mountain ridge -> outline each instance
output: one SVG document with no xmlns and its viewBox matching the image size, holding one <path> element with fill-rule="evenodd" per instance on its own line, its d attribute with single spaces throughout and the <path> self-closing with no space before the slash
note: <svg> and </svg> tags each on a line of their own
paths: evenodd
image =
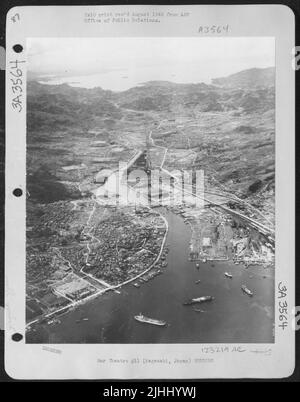
<svg viewBox="0 0 300 402">
<path fill-rule="evenodd" d="M 275 86 L 275 67 L 267 67 L 265 68 L 254 68 L 243 70 L 225 77 L 221 77 L 212 79 L 212 84 L 217 86 L 228 87 L 248 87 L 248 88 L 260 86 Z"/>
</svg>

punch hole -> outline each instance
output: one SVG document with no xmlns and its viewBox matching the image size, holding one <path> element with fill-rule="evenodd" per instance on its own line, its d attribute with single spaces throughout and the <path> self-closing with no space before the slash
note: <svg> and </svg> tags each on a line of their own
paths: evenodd
<svg viewBox="0 0 300 402">
<path fill-rule="evenodd" d="M 15 197 L 19 197 L 22 196 L 23 192 L 22 189 L 18 188 L 16 188 L 13 190 L 13 194 Z"/>
<path fill-rule="evenodd" d="M 12 336 L 12 340 L 16 342 L 18 342 L 22 340 L 23 339 L 23 335 L 19 333 L 14 333 Z"/>
<path fill-rule="evenodd" d="M 23 50 L 23 46 L 19 44 L 17 44 L 13 46 L 13 50 L 17 53 L 21 53 Z"/>
</svg>

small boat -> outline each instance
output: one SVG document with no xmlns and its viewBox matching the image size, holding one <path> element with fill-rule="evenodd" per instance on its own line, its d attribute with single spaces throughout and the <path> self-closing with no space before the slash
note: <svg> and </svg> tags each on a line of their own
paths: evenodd
<svg viewBox="0 0 300 402">
<path fill-rule="evenodd" d="M 247 293 L 247 295 L 252 297 L 253 296 L 253 292 L 248 289 L 244 284 L 241 288 L 246 295 Z"/>
<path fill-rule="evenodd" d="M 50 325 L 54 323 L 55 323 L 55 319 L 52 319 L 48 321 L 47 324 Z"/>
<path fill-rule="evenodd" d="M 203 310 L 194 308 L 193 311 L 197 312 L 198 313 L 204 313 L 207 311 Z"/>
<path fill-rule="evenodd" d="M 134 318 L 135 320 L 140 322 L 154 325 L 159 326 L 165 326 L 166 324 L 166 322 L 161 320 L 154 319 L 147 317 L 140 313 L 139 315 L 134 316 Z"/>
<path fill-rule="evenodd" d="M 231 274 L 227 272 L 224 273 L 225 277 L 232 279 L 233 278 L 232 274 Z"/>
<path fill-rule="evenodd" d="M 47 323 L 48 325 L 55 324 L 59 324 L 60 322 L 61 321 L 56 318 L 52 318 L 54 319 L 50 319 Z"/>
<path fill-rule="evenodd" d="M 204 263 L 208 262 L 207 261 L 206 257 L 205 259 L 204 257 L 202 261 L 204 262 L 202 263 Z"/>
<path fill-rule="evenodd" d="M 138 283 L 134 283 L 133 286 L 135 286 L 137 288 L 141 287 L 140 286 Z"/>
<path fill-rule="evenodd" d="M 194 283 L 198 284 L 201 283 L 201 280 L 198 280 Z"/>
<path fill-rule="evenodd" d="M 197 270 L 198 269 L 199 269 L 200 266 L 198 262 L 196 265 Z"/>
<path fill-rule="evenodd" d="M 201 296 L 203 297 L 195 298 L 194 298 L 182 304 L 185 305 L 189 305 L 193 304 L 206 302 L 211 301 L 215 300 L 214 299 L 214 297 L 210 296 Z"/>
<path fill-rule="evenodd" d="M 87 321 L 90 319 L 88 318 L 80 318 L 82 319 L 78 319 L 77 318 L 76 323 L 81 323 L 83 321 Z"/>
</svg>

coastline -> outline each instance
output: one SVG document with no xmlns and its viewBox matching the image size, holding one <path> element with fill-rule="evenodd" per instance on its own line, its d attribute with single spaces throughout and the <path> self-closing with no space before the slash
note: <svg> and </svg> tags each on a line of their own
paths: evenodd
<svg viewBox="0 0 300 402">
<path fill-rule="evenodd" d="M 274 280 L 274 269 L 265 271 L 262 266 L 254 266 L 247 269 L 242 264 L 236 265 L 231 261 L 214 261 L 200 262 L 200 269 L 195 269 L 195 262 L 188 260 L 188 247 L 182 254 L 178 244 L 188 245 L 191 234 L 190 226 L 185 224 L 182 217 L 166 210 L 168 225 L 168 234 L 165 241 L 171 244 L 167 267 L 163 274 L 144 284 L 139 290 L 130 285 L 133 279 L 126 284 L 123 283 L 124 289 L 119 295 L 109 291 L 106 296 L 87 300 L 78 308 L 67 311 L 61 323 L 40 326 L 34 331 L 27 331 L 29 343 L 60 343 L 67 339 L 72 343 L 84 342 L 86 335 L 91 343 L 179 343 L 190 342 L 219 343 L 218 339 L 224 339 L 220 342 L 235 342 L 235 333 L 226 332 L 233 322 L 236 328 L 243 327 L 243 336 L 238 330 L 237 335 L 245 342 L 272 342 L 273 299 L 274 295 L 270 285 Z M 204 313 L 198 314 L 182 305 L 183 301 L 191 297 L 198 297 L 204 294 L 209 294 L 215 297 L 215 302 L 203 305 Z M 148 316 L 164 320 L 169 324 L 164 330 L 134 323 L 133 316 L 141 311 Z M 254 297 L 250 298 L 242 292 L 241 285 L 245 283 L 254 293 Z M 191 330 L 187 339 L 181 323 L 185 321 Z M 230 280 L 224 276 L 224 272 L 231 272 L 234 278 Z M 265 321 L 265 330 L 261 331 L 261 322 Z M 195 283 L 198 278 L 202 278 L 200 284 Z M 82 321 L 83 317 L 87 317 L 89 321 Z M 69 328 L 73 328 L 72 337 Z M 182 282 L 180 287 L 175 285 Z"/>
</svg>

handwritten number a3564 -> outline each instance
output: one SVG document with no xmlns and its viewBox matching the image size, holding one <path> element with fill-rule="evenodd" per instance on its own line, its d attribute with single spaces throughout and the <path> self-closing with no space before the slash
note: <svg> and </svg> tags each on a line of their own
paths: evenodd
<svg viewBox="0 0 300 402">
<path fill-rule="evenodd" d="M 229 26 L 228 24 L 223 26 L 219 25 L 204 26 L 200 26 L 198 29 L 198 33 L 203 34 L 215 34 L 228 33 L 229 31 Z"/>
</svg>

